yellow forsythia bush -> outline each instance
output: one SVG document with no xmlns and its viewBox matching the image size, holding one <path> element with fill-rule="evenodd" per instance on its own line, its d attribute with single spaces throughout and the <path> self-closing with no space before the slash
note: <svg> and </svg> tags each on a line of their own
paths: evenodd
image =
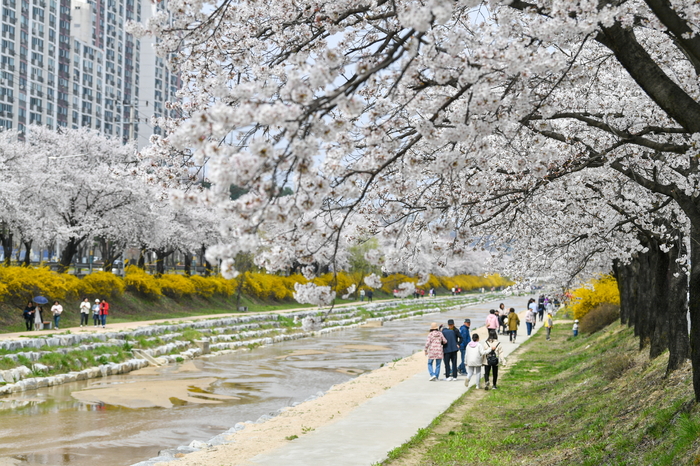
<svg viewBox="0 0 700 466">
<path fill-rule="evenodd" d="M 190 296 L 195 294 L 197 290 L 194 284 L 190 278 L 186 276 L 175 274 L 164 274 L 157 279 L 157 280 L 163 294 L 172 298 L 180 298 L 184 296 Z"/>
<path fill-rule="evenodd" d="M 125 273 L 124 282 L 127 290 L 140 295 L 151 298 L 157 298 L 162 296 L 161 286 L 156 277 L 148 274 L 143 270 L 135 266 L 126 266 Z"/>
<path fill-rule="evenodd" d="M 344 272 L 338 272 L 334 278 L 334 273 L 327 273 L 312 280 L 312 282 L 319 286 L 331 286 L 333 291 L 335 291 L 338 296 L 342 295 L 346 293 L 348 288 L 354 283 L 351 276 Z"/>
<path fill-rule="evenodd" d="M 110 272 L 98 271 L 86 276 L 80 280 L 78 287 L 79 292 L 81 296 L 110 296 L 115 297 L 123 294 L 126 288 L 124 280 Z"/>
<path fill-rule="evenodd" d="M 208 298 L 212 297 L 213 295 L 217 293 L 217 284 L 213 280 L 200 276 L 195 275 L 190 277 L 191 282 L 195 288 L 197 294 L 203 297 Z"/>
<path fill-rule="evenodd" d="M 577 289 L 572 293 L 571 306 L 575 319 L 580 319 L 594 308 L 605 303 L 620 305 L 620 297 L 619 292 L 615 278 L 610 275 L 603 275 L 598 278 L 590 280 L 586 285 Z"/>
<path fill-rule="evenodd" d="M 0 290 L 0 297 L 10 301 L 17 305 L 24 304 L 33 297 L 39 295 L 45 296 L 49 301 L 58 300 L 75 299 L 78 295 L 80 280 L 72 275 L 55 273 L 46 267 L 34 268 L 33 267 L 0 267 L 0 282 L 3 286 Z"/>
</svg>

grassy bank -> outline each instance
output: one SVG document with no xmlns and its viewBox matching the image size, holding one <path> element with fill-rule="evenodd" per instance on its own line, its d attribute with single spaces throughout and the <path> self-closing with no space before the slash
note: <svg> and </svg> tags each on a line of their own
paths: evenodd
<svg viewBox="0 0 700 466">
<path fill-rule="evenodd" d="M 650 361 L 646 351 L 638 352 L 638 341 L 630 330 L 616 323 L 591 336 L 570 337 L 571 324 L 555 326 L 552 341 L 546 341 L 541 331 L 512 355 L 518 360 L 503 374 L 497 391 L 469 391 L 429 427 L 421 431 L 411 442 L 393 451 L 383 465 L 446 465 L 463 464 L 492 466 L 518 464 L 557 465 L 675 465 L 700 464 L 700 409 L 693 399 L 690 364 L 665 378 L 666 355 Z"/>
</svg>

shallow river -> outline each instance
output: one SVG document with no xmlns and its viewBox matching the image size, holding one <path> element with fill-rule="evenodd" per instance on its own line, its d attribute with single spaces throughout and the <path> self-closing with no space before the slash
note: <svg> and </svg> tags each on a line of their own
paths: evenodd
<svg viewBox="0 0 700 466">
<path fill-rule="evenodd" d="M 257 420 L 261 415 L 275 413 L 278 409 L 300 401 L 399 357 L 404 357 L 422 349 L 429 322 L 454 318 L 458 327 L 466 316 L 471 318 L 473 329 L 483 325 L 487 311 L 498 303 L 469 306 L 463 311 L 440 315 L 428 315 L 402 321 L 385 323 L 383 327 L 341 330 L 321 337 L 302 339 L 206 359 L 189 362 L 190 371 L 178 371 L 176 367 L 167 367 L 158 375 L 151 370 L 78 382 L 26 392 L 0 401 L 0 465 L 11 464 L 27 465 L 116 466 L 128 465 L 156 456 L 159 450 L 189 444 L 193 439 L 205 441 L 240 422 Z M 206 392 L 236 397 L 219 404 L 199 404 L 177 403 L 173 408 L 149 408 L 131 409 L 109 404 L 80 402 L 72 396 L 72 392 L 92 387 L 152 380 L 189 379 L 211 377 L 216 379 Z M 505 299 L 506 307 L 513 305 L 519 311 L 523 309 L 527 298 Z"/>
</svg>

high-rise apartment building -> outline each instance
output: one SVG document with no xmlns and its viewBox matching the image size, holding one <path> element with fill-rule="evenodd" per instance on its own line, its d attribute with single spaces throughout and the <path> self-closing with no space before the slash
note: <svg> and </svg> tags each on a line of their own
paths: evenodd
<svg viewBox="0 0 700 466">
<path fill-rule="evenodd" d="M 181 82 L 169 73 L 161 59 L 155 56 L 152 46 L 153 38 L 138 40 L 126 33 L 124 27 L 128 20 L 142 21 L 151 16 L 160 5 L 141 0 L 2 0 L 0 59 L 0 127 L 24 130 L 28 124 L 40 124 L 55 128 L 61 126 L 87 126 L 126 140 L 137 140 L 139 146 L 144 146 L 155 129 L 151 127 L 150 117 L 163 115 L 165 101 L 174 99 Z"/>
</svg>

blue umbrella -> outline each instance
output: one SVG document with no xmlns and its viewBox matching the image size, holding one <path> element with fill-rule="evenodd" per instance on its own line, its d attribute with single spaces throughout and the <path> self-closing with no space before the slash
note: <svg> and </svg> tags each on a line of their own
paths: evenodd
<svg viewBox="0 0 700 466">
<path fill-rule="evenodd" d="M 42 296 L 37 296 L 33 298 L 33 301 L 38 304 L 46 304 L 49 302 L 48 299 Z"/>
</svg>

